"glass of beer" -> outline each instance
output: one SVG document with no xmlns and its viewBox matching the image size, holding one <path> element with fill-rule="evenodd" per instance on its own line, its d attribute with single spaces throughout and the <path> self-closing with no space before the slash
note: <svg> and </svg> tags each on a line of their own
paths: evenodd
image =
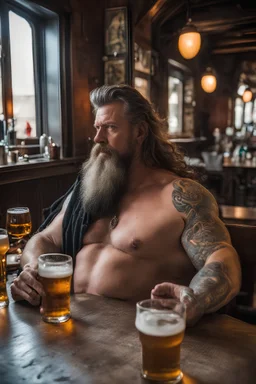
<svg viewBox="0 0 256 384">
<path fill-rule="evenodd" d="M 7 215 L 6 219 L 7 225 L 7 230 L 9 235 L 17 239 L 20 239 L 26 236 L 31 233 L 32 227 L 31 217 L 29 208 L 27 207 L 17 207 L 13 208 L 9 208 L 7 211 Z"/>
<path fill-rule="evenodd" d="M 0 308 L 4 308 L 4 307 L 8 306 L 9 303 L 6 288 L 6 254 L 9 248 L 9 242 L 7 230 L 0 228 Z"/>
<path fill-rule="evenodd" d="M 137 303 L 136 310 L 136 319 L 135 324 L 138 331 L 140 340 L 142 347 L 142 376 L 147 379 L 158 381 L 162 381 L 173 384 L 181 381 L 183 376 L 180 367 L 180 351 L 181 343 L 183 339 L 185 330 L 185 307 L 179 301 L 172 299 L 149 299 Z"/>
<path fill-rule="evenodd" d="M 40 255 L 38 259 L 38 279 L 43 286 L 46 295 L 42 297 L 41 310 L 42 318 L 45 322 L 54 323 L 61 323 L 66 321 L 71 317 L 70 308 L 70 297 L 71 279 L 73 271 L 72 259 L 71 256 L 59 253 L 50 253 L 46 254 Z"/>
</svg>

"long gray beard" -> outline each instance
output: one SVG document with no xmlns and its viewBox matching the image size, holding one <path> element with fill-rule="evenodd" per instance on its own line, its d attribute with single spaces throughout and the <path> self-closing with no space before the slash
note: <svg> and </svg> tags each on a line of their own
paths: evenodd
<svg viewBox="0 0 256 384">
<path fill-rule="evenodd" d="M 124 159 L 122 159 L 117 152 L 106 148 L 106 147 L 99 144 L 96 144 L 92 150 L 89 160 L 83 164 L 82 173 L 82 181 L 81 196 L 86 212 L 92 215 L 93 218 L 112 216 L 116 213 L 119 202 L 125 191 L 127 182 L 127 174 L 130 163 L 130 155 Z M 101 154 L 102 151 L 110 154 Z"/>
</svg>

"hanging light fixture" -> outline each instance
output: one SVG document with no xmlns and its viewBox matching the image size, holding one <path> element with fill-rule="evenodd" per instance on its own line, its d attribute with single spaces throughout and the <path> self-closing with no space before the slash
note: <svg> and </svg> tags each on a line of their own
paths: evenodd
<svg viewBox="0 0 256 384">
<path fill-rule="evenodd" d="M 245 103 L 251 101 L 253 96 L 251 89 L 248 87 L 247 87 L 244 92 L 242 98 Z"/>
<path fill-rule="evenodd" d="M 190 5 L 189 0 L 187 2 L 187 23 L 185 26 L 181 31 L 178 42 L 178 47 L 179 51 L 184 58 L 187 59 L 191 59 L 195 57 L 198 53 L 200 49 L 201 45 L 201 36 L 196 27 L 192 24 L 192 20 L 190 14 Z"/>
<path fill-rule="evenodd" d="M 203 74 L 201 80 L 201 84 L 202 88 L 205 92 L 210 93 L 214 92 L 217 86 L 217 81 L 216 77 L 215 72 L 211 67 L 207 67 L 206 71 Z"/>
</svg>

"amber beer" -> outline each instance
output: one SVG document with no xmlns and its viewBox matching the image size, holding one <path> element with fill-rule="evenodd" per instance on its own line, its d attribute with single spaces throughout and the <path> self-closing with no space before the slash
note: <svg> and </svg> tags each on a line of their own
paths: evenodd
<svg viewBox="0 0 256 384">
<path fill-rule="evenodd" d="M 8 302 L 9 304 L 6 288 L 6 254 L 9 248 L 9 242 L 8 235 L 6 230 L 0 228 L 0 308 L 2 308 L 8 306 Z"/>
<path fill-rule="evenodd" d="M 158 381 L 163 381 L 174 384 L 180 382 L 183 376 L 180 367 L 180 351 L 181 343 L 183 339 L 185 330 L 185 310 L 182 304 L 172 299 L 147 300 L 137 303 L 137 311 L 135 324 L 138 331 L 140 340 L 142 347 L 142 376 L 147 379 Z"/>
<path fill-rule="evenodd" d="M 25 207 L 18 207 L 14 208 L 9 208 L 7 211 L 7 219 L 6 217 L 7 224 L 7 228 L 8 234 L 18 239 L 22 238 L 27 235 L 31 233 L 32 225 L 30 212 L 29 208 Z"/>
<path fill-rule="evenodd" d="M 42 296 L 41 312 L 43 321 L 52 323 L 59 323 L 67 321 L 71 317 L 70 310 L 70 297 L 71 279 L 73 270 L 72 263 L 72 259 L 70 256 L 62 254 L 46 254 L 39 256 L 38 263 L 38 271 L 39 279 L 43 286 L 46 296 Z"/>
</svg>

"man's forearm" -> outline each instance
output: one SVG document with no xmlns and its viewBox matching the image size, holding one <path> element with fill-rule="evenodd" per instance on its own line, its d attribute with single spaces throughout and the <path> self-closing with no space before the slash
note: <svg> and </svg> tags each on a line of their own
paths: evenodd
<svg viewBox="0 0 256 384">
<path fill-rule="evenodd" d="M 32 266 L 36 266 L 38 262 L 37 261 L 39 256 L 44 253 L 55 252 L 60 252 L 60 249 L 51 241 L 47 237 L 42 235 L 42 233 L 38 233 L 31 238 L 24 249 L 21 259 L 21 267 L 23 268 L 25 264 L 31 264 Z"/>
<path fill-rule="evenodd" d="M 228 271 L 226 265 L 222 262 L 216 261 L 207 264 L 195 275 L 190 284 L 189 287 L 193 289 L 196 298 L 203 312 L 204 313 L 208 313 L 213 312 L 217 310 L 223 306 L 231 300 L 237 292 L 237 287 L 234 287 L 229 276 Z"/>
</svg>

